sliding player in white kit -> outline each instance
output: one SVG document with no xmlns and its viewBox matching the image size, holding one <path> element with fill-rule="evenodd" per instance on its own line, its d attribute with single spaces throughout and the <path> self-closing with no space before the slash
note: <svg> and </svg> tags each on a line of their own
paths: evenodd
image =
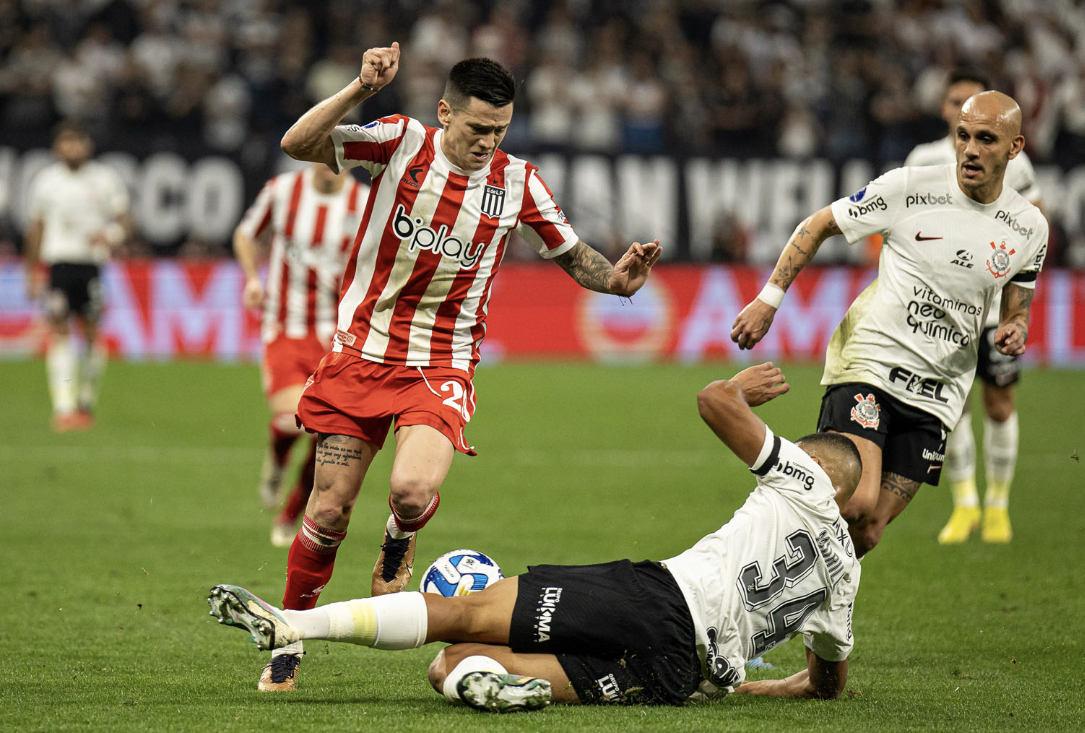
<svg viewBox="0 0 1085 733">
<path fill-rule="evenodd" d="M 1008 499 L 1018 451 L 1018 418 L 1015 406 L 1015 385 L 1019 379 L 1020 365 L 1016 356 L 1003 354 L 996 347 L 993 337 L 999 322 L 1000 292 L 990 306 L 980 339 L 977 377 L 981 380 L 984 410 L 984 450 L 986 486 L 983 511 L 981 516 L 975 474 L 976 452 L 968 398 L 962 416 L 947 438 L 945 454 L 945 472 L 950 483 L 954 509 L 949 520 L 937 537 L 941 544 L 963 543 L 982 524 L 981 538 L 986 542 L 1003 543 L 1011 541 L 1012 533 L 1008 512 Z M 986 78 L 972 71 L 960 70 L 949 77 L 941 111 L 951 133 L 945 138 L 917 146 L 905 160 L 904 166 L 948 165 L 955 162 L 953 133 L 961 107 L 968 98 L 987 89 L 989 84 Z M 1042 197 L 1032 164 L 1025 152 L 1021 152 L 1007 164 L 1004 185 L 1015 190 L 1043 212 Z"/>
<path fill-rule="evenodd" d="M 334 171 L 361 165 L 372 175 L 372 189 L 344 276 L 334 345 L 306 385 L 298 405 L 297 420 L 318 438 L 314 490 L 288 555 L 283 606 L 297 611 L 313 607 L 332 575 L 338 548 L 344 539 L 366 473 L 394 424 L 396 446 L 389 482 L 390 513 L 380 532 L 383 540 L 371 580 L 372 595 L 404 591 L 412 576 L 417 534 L 435 514 L 440 502 L 439 490 L 457 452 L 475 455 L 464 433 L 477 405 L 472 377 L 485 335 L 491 289 L 512 234 L 516 231 L 542 258 L 552 260 L 581 286 L 602 293 L 631 296 L 643 285 L 662 252 L 658 242 L 634 243 L 615 265 L 579 239 L 533 165 L 498 148 L 511 124 L 516 84 L 508 70 L 488 58 L 467 59 L 452 66 L 437 112 L 438 128 L 398 114 L 360 125 L 339 125 L 349 111 L 392 81 L 398 72 L 400 48 L 395 44 L 365 51 L 359 76 L 338 93 L 312 107 L 283 135 L 282 148 L 294 158 L 325 164 Z M 302 651 L 300 643 L 275 652 L 257 687 L 263 691 L 295 690 Z"/>
<path fill-rule="evenodd" d="M 24 240 L 29 299 L 36 300 L 47 286 L 45 306 L 50 332 L 46 361 L 49 387 L 53 406 L 52 428 L 58 432 L 87 429 L 92 426 L 99 385 L 107 360 L 106 349 L 98 340 L 98 325 L 104 309 L 100 271 L 114 248 L 124 243 L 130 227 L 128 190 L 119 174 L 109 166 L 92 160 L 93 142 L 82 123 L 72 120 L 59 123 L 54 134 L 53 151 L 58 160 L 40 171 L 32 181 L 29 194 L 30 217 Z M 69 326 L 73 314 L 82 329 L 82 345 L 78 348 Z M 46 273 L 39 268 L 41 264 L 48 265 L 47 282 Z"/>
<path fill-rule="evenodd" d="M 385 649 L 411 649 L 437 640 L 454 643 L 440 652 L 428 670 L 432 687 L 451 701 L 490 711 L 537 709 L 551 702 L 610 704 L 683 704 L 686 700 L 720 697 L 732 691 L 783 697 L 837 698 L 845 687 L 852 639 L 852 612 L 861 569 L 840 510 L 854 491 L 863 469 L 857 449 L 845 436 L 819 432 L 793 443 L 774 434 L 751 409 L 789 390 L 781 371 L 768 362 L 707 386 L 697 397 L 700 416 L 728 448 L 750 467 L 758 486 L 729 522 L 684 552 L 661 563 L 621 561 L 587 566 L 531 566 L 526 574 L 500 581 L 479 593 L 449 599 L 435 594 L 401 593 L 332 604 L 305 611 L 276 610 L 238 586 L 216 585 L 208 599 L 212 614 L 223 623 L 246 629 L 260 648 L 274 648 L 302 639 L 325 639 Z M 806 650 L 806 668 L 791 677 L 743 684 L 746 662 L 802 633 Z"/>
<path fill-rule="evenodd" d="M 1008 162 L 1023 149 L 1020 108 L 1011 98 L 998 92 L 982 92 L 966 101 L 955 127 L 956 165 L 893 169 L 848 198 L 841 199 L 804 220 L 793 233 L 763 291 L 736 318 L 731 338 L 743 349 L 751 348 L 765 336 L 787 289 L 827 237 L 841 232 L 853 243 L 878 232 L 883 236 L 878 279 L 854 301 L 830 340 L 822 382 L 826 387 L 817 429 L 846 433 L 859 446 L 865 468 L 863 480 L 843 513 L 860 556 L 876 546 L 886 525 L 902 512 L 924 482 L 937 486 L 942 468 L 946 433 L 959 419 L 976 371 L 980 335 L 992 300 L 1001 291 L 1000 321 L 993 340 L 1002 355 L 1024 354 L 1033 289 L 1046 252 L 1048 225 L 1040 211 L 1002 181 Z"/>
<path fill-rule="evenodd" d="M 269 423 L 269 444 L 260 477 L 259 490 L 264 506 L 271 510 L 279 505 L 284 470 L 292 446 L 304 435 L 294 418 L 304 385 L 330 347 L 334 335 L 340 282 L 370 189 L 343 170 L 338 175 L 322 164 L 312 164 L 304 169 L 278 175 L 267 182 L 235 230 L 233 242 L 236 259 L 247 277 L 242 299 L 246 308 L 263 308 L 261 335 L 264 345 L 262 368 L 263 387 L 272 416 Z M 271 544 L 288 548 L 296 533 L 296 525 L 312 490 L 316 445 L 309 440 L 309 449 L 296 484 L 271 526 Z M 260 236 L 270 239 L 266 289 L 258 271 Z"/>
</svg>

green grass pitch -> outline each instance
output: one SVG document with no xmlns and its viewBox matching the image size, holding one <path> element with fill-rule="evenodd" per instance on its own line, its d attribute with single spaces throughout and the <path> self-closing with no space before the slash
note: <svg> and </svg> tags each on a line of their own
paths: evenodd
<svg viewBox="0 0 1085 733">
<path fill-rule="evenodd" d="M 204 596 L 215 582 L 239 583 L 275 602 L 282 596 L 286 552 L 268 544 L 269 516 L 260 510 L 255 485 L 263 450 L 266 415 L 255 366 L 112 364 L 107 374 L 96 428 L 87 434 L 50 433 L 43 364 L 0 361 L 0 731 L 405 731 L 428 730 L 685 731 L 914 730 L 1070 731 L 1085 726 L 1085 464 L 1085 373 L 1031 370 L 1019 387 L 1021 453 L 1010 506 L 1016 536 L 1009 546 L 938 546 L 934 538 L 950 510 L 949 490 L 926 486 L 866 561 L 854 621 L 856 640 L 845 698 L 831 703 L 737 698 L 688 708 L 552 708 L 538 714 L 488 717 L 450 706 L 428 688 L 424 672 L 438 645 L 411 652 L 388 652 L 324 643 L 310 643 L 297 693 L 271 696 L 255 691 L 264 658 L 240 632 L 218 626 L 208 614 Z M 734 372 L 731 365 L 623 367 L 556 364 L 504 364 L 479 370 L 479 409 L 467 435 L 481 455 L 457 458 L 442 492 L 442 509 L 419 538 L 418 568 L 450 548 L 469 547 L 491 554 L 510 575 L 535 562 L 571 563 L 669 557 L 726 521 L 754 485 L 749 474 L 712 436 L 696 415 L 695 394 L 707 382 Z M 390 451 L 385 451 L 372 469 L 323 602 L 366 595 L 385 517 Z M 777 432 L 793 438 L 812 430 L 820 397 L 817 367 L 789 368 L 792 392 L 759 411 Z M 801 641 L 795 640 L 768 655 L 783 676 L 803 665 Z"/>
</svg>

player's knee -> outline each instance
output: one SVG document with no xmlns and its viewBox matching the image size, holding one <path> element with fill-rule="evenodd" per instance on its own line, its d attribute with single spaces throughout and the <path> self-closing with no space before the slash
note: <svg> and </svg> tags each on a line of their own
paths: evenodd
<svg viewBox="0 0 1085 733">
<path fill-rule="evenodd" d="M 867 521 L 874 511 L 876 506 L 876 497 L 868 497 L 865 492 L 861 492 L 857 490 L 849 500 L 841 513 L 844 519 L 848 522 L 849 526 L 859 525 Z"/>
<path fill-rule="evenodd" d="M 306 515 L 320 526 L 338 530 L 341 530 L 348 521 L 355 502 L 354 497 L 348 498 L 342 493 L 317 481 L 314 484 L 314 489 L 306 508 Z"/>
<path fill-rule="evenodd" d="M 880 540 L 885 525 L 883 523 L 874 521 L 868 521 L 849 528 L 855 550 L 857 557 L 862 557 L 876 546 Z"/>
<path fill-rule="evenodd" d="M 390 501 L 397 514 L 403 517 L 418 517 L 427 511 L 438 487 L 424 478 L 408 476 L 393 476 L 390 482 Z"/>
</svg>

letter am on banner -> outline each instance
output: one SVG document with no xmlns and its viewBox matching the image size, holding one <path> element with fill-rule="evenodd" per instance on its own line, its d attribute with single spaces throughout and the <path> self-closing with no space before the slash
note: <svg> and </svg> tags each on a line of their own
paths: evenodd
<svg viewBox="0 0 1085 733">
<path fill-rule="evenodd" d="M 741 353 L 729 338 L 735 316 L 758 292 L 769 272 L 764 268 L 659 264 L 644 288 L 630 300 L 584 291 L 558 268 L 546 263 L 507 263 L 494 282 L 482 352 L 483 365 L 509 360 L 550 359 L 596 360 L 605 362 L 698 361 L 754 362 L 766 359 L 821 363 L 829 337 L 852 300 L 874 277 L 873 271 L 847 267 L 809 268 L 792 286 L 768 336 L 752 351 Z M 110 263 L 103 272 L 107 309 L 101 328 L 113 355 L 134 360 L 188 358 L 230 361 L 257 359 L 261 352 L 259 313 L 241 308 L 244 277 L 234 261 L 185 261 L 165 259 Z M 1085 368 L 1085 272 L 1046 269 L 1040 277 L 1032 309 L 1027 361 L 1055 366 Z M 45 335 L 38 306 L 26 300 L 22 262 L 0 259 L 0 357 L 19 357 L 43 352 Z"/>
</svg>

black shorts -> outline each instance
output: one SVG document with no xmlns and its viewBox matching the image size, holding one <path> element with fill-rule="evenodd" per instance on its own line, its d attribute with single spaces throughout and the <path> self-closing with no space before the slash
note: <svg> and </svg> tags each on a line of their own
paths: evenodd
<svg viewBox="0 0 1085 733">
<path fill-rule="evenodd" d="M 848 383 L 828 386 L 822 400 L 817 429 L 820 432 L 832 431 L 855 435 L 873 441 L 882 449 L 882 471 L 894 473 L 919 482 L 938 486 L 945 452 L 945 442 L 948 431 L 937 417 L 909 405 L 893 397 L 876 387 L 861 383 Z"/>
<path fill-rule="evenodd" d="M 49 292 L 47 299 L 47 311 L 50 318 L 57 320 L 66 318 L 74 312 L 89 320 L 95 321 L 99 319 L 102 313 L 103 305 L 100 269 L 97 265 L 82 263 L 56 263 L 50 266 Z"/>
<path fill-rule="evenodd" d="M 978 360 L 976 376 L 986 384 L 997 387 L 1006 387 L 1017 383 L 1020 375 L 1020 363 L 1017 356 L 1002 354 L 994 343 L 994 337 L 997 327 L 983 329 L 979 343 Z"/>
<path fill-rule="evenodd" d="M 583 566 L 534 565 L 519 579 L 518 594 L 513 613 L 510 634 L 510 648 L 519 653 L 554 653 L 583 703 L 660 704 L 682 705 L 697 688 L 702 678 L 692 618 L 685 600 L 673 576 L 660 563 L 623 561 Z"/>
</svg>

